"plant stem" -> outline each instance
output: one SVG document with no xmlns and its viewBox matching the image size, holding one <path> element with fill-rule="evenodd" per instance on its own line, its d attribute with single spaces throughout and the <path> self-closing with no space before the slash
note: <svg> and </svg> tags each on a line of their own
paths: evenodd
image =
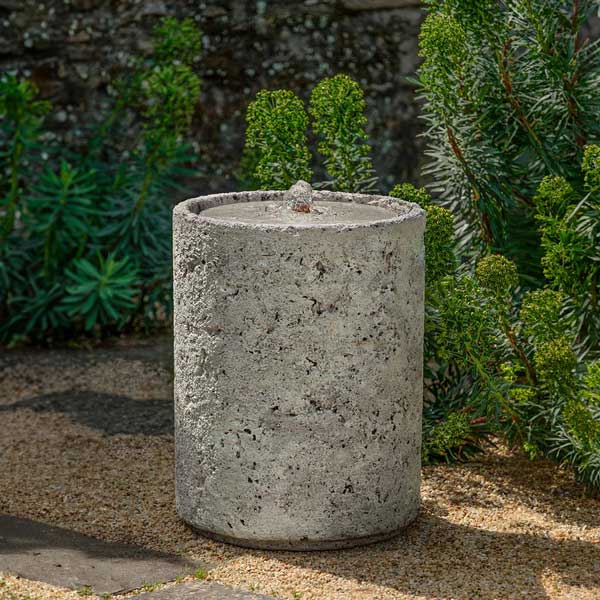
<svg viewBox="0 0 600 600">
<path fill-rule="evenodd" d="M 460 161 L 472 187 L 474 199 L 477 203 L 481 196 L 479 192 L 475 175 L 470 168 L 462 152 L 454 134 L 449 125 L 446 126 L 448 139 L 453 152 L 458 160 Z M 485 242 L 489 245 L 493 245 L 494 241 L 494 238 L 488 214 L 482 211 L 481 215 L 482 223 L 482 231 Z"/>
<path fill-rule="evenodd" d="M 508 66 L 509 62 L 508 52 L 510 48 L 510 42 L 507 40 L 504 44 L 501 53 L 497 59 L 501 80 L 509 102 L 514 111 L 518 121 L 521 125 L 532 141 L 535 148 L 551 174 L 556 174 L 555 166 L 549 158 L 543 145 L 526 116 L 519 101 L 514 94 L 514 90 Z"/>
<path fill-rule="evenodd" d="M 153 174 L 151 168 L 147 168 L 142 184 L 141 190 L 137 201 L 136 202 L 134 210 L 136 213 L 140 212 L 143 207 L 146 200 L 148 191 L 153 179 Z"/>
<path fill-rule="evenodd" d="M 15 221 L 19 187 L 18 167 L 24 148 L 23 144 L 15 139 L 14 142 L 14 148 L 10 158 L 10 187 L 8 199 L 8 203 L 0 237 L 1 242 L 6 240 L 13 230 Z M 16 130 L 18 133 L 19 125 L 17 124 Z M 18 136 L 16 132 L 15 138 Z"/>
<path fill-rule="evenodd" d="M 503 316 L 501 320 L 504 332 L 511 346 L 516 353 L 526 369 L 529 382 L 533 385 L 537 385 L 537 376 L 534 368 L 523 349 L 519 345 L 514 332 L 509 323 L 508 323 Z"/>
</svg>

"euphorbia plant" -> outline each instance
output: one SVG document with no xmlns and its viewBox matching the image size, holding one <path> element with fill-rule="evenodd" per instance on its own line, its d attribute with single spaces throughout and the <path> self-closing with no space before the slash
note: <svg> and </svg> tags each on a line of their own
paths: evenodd
<svg viewBox="0 0 600 600">
<path fill-rule="evenodd" d="M 83 334 L 104 335 L 131 327 L 163 325 L 169 317 L 171 303 L 171 194 L 184 163 L 193 158 L 186 139 L 197 103 L 200 83 L 192 68 L 201 48 L 201 34 L 192 20 L 163 19 L 154 30 L 154 54 L 136 61 L 130 73 L 114 84 L 118 91 L 113 110 L 89 137 L 86 149 L 75 152 L 66 145 L 40 150 L 39 136 L 49 104 L 39 99 L 34 85 L 7 74 L 0 79 L 0 342 L 39 341 L 47 342 Z"/>
<path fill-rule="evenodd" d="M 303 101 L 290 90 L 261 90 L 249 105 L 246 117 L 247 123 L 246 140 L 241 167 L 245 186 L 273 189 L 287 189 L 297 180 L 311 180 L 313 173 L 307 133 L 309 121 Z M 335 190 L 349 192 L 372 191 L 377 185 L 370 157 L 370 147 L 367 141 L 364 93 L 357 82 L 346 75 L 340 74 L 333 77 L 322 79 L 313 90 L 310 97 L 309 112 L 312 118 L 312 130 L 318 140 L 318 151 L 323 160 L 323 167 L 328 177 L 326 181 L 316 182 L 315 187 L 330 187 Z"/>
<path fill-rule="evenodd" d="M 600 52 L 598 41 L 591 41 L 585 33 L 591 17 L 597 9 L 597 3 L 591 0 L 564 2 L 541 0 L 426 0 L 427 15 L 420 33 L 420 54 L 423 58 L 417 83 L 424 102 L 423 113 L 426 125 L 428 163 L 425 174 L 431 178 L 432 188 L 452 209 L 457 221 L 457 231 L 464 252 L 475 257 L 490 252 L 500 252 L 518 263 L 522 283 L 542 282 L 541 249 L 535 221 L 537 188 L 544 177 L 562 177 L 579 191 L 583 186 L 579 168 L 586 145 L 600 140 L 600 101 L 597 90 L 600 79 Z"/>
<path fill-rule="evenodd" d="M 465 458 L 478 449 L 489 434 L 502 435 L 510 444 L 519 444 L 533 457 L 543 455 L 572 466 L 578 479 L 593 488 L 600 488 L 600 361 L 581 361 L 575 351 L 577 332 L 574 320 L 565 308 L 565 296 L 559 291 L 547 288 L 524 292 L 520 287 L 516 264 L 501 255 L 493 254 L 479 260 L 474 271 L 454 268 L 452 217 L 448 210 L 432 204 L 426 193 L 405 184 L 392 189 L 390 195 L 423 204 L 428 216 L 425 237 L 426 252 L 425 429 L 424 455 L 426 460 Z"/>
</svg>

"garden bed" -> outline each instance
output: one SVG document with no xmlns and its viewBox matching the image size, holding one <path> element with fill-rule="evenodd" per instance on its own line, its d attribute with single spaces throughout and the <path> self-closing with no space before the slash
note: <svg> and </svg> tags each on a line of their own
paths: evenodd
<svg viewBox="0 0 600 600">
<path fill-rule="evenodd" d="M 0 359 L 0 513 L 37 520 L 107 540 L 181 554 L 213 565 L 208 579 L 282 598 L 322 599 L 327 598 L 456 598 L 597 598 L 600 594 L 600 500 L 582 496 L 582 490 L 568 475 L 546 461 L 530 462 L 522 455 L 498 449 L 477 461 L 461 465 L 426 467 L 423 472 L 422 511 L 415 524 L 396 540 L 345 551 L 302 553 L 252 551 L 210 541 L 193 533 L 176 515 L 174 503 L 174 467 L 171 354 L 167 340 L 151 340 L 92 350 L 6 351 Z M 0 598 L 75 598 L 75 594 L 28 581 L 0 576 Z"/>
</svg>

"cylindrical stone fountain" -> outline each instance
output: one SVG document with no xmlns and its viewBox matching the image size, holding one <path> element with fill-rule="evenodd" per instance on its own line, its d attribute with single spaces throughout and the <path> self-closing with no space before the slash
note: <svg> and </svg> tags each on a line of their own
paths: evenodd
<svg viewBox="0 0 600 600">
<path fill-rule="evenodd" d="M 186 522 L 209 537 L 249 547 L 301 550 L 347 547 L 390 538 L 415 518 L 419 508 L 424 298 L 424 211 L 414 204 L 383 197 L 310 190 L 306 183 L 285 193 L 261 191 L 212 195 L 183 201 L 174 209 L 174 287 L 176 484 L 178 513 Z"/>
</svg>

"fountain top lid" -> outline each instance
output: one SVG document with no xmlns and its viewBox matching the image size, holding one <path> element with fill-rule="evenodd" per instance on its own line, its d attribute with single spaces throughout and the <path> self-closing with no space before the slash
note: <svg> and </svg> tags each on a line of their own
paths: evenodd
<svg viewBox="0 0 600 600">
<path fill-rule="evenodd" d="M 208 195 L 187 200 L 174 207 L 175 214 L 185 214 L 186 218 L 205 224 L 247 228 L 296 230 L 303 229 L 352 229 L 360 227 L 373 227 L 424 218 L 425 213 L 418 205 L 384 196 L 315 190 L 306 181 L 299 181 L 286 191 L 256 191 Z"/>
</svg>

